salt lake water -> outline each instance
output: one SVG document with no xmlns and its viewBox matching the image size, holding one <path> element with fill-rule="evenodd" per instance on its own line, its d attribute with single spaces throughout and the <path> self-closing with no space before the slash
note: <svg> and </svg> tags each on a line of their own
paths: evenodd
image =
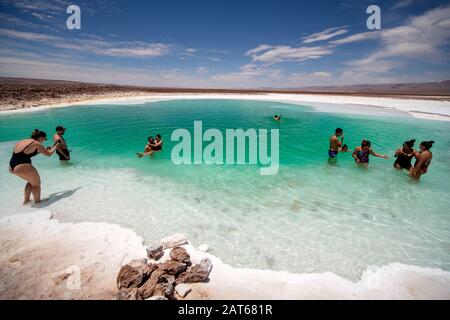
<svg viewBox="0 0 450 320">
<path fill-rule="evenodd" d="M 174 100 L 131 105 L 82 106 L 0 115 L 0 161 L 3 165 L 0 175 L 0 216 L 35 210 L 21 205 L 24 181 L 8 173 L 7 167 L 14 142 L 29 136 L 34 127 L 46 131 L 51 139 L 55 126 L 61 124 L 67 127 L 66 137 L 74 160 L 67 164 L 59 162 L 56 155 L 50 158 L 39 156 L 32 159 L 43 180 L 43 196 L 50 196 L 50 202 L 42 205 L 62 222 L 104 221 L 131 228 L 149 243 L 176 232 L 185 233 L 194 245 L 209 244 L 214 254 L 233 266 L 300 272 L 333 272 L 355 281 L 368 266 L 396 262 L 450 270 L 450 122 L 417 119 L 402 113 L 383 111 L 366 114 L 319 112 L 316 108 L 275 102 L 232 100 Z M 277 129 L 278 125 L 272 115 L 282 113 L 285 121 L 280 124 L 280 168 L 277 175 L 262 177 L 256 165 L 174 165 L 171 160 L 171 151 L 176 142 L 169 141 L 172 131 L 181 127 L 192 131 L 194 120 L 202 120 L 204 129 Z M 421 140 L 435 140 L 433 163 L 420 182 L 413 181 L 404 173 L 392 168 L 392 154 L 403 142 L 413 138 Z M 350 153 L 340 153 L 336 164 L 328 164 L 327 157 L 329 137 L 337 126 L 345 129 L 345 142 L 353 149 L 363 138 L 371 140 L 375 152 L 391 155 L 391 160 L 372 158 L 368 169 L 355 166 Z M 137 158 L 135 153 L 143 150 L 148 136 L 161 133 L 164 140 L 164 149 L 153 157 Z"/>
</svg>

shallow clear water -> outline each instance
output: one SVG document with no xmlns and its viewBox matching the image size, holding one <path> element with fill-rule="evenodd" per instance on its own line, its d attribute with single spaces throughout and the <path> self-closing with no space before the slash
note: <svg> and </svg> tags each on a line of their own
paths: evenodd
<svg viewBox="0 0 450 320">
<path fill-rule="evenodd" d="M 0 172 L 0 215 L 25 211 L 21 204 L 23 181 L 7 172 L 7 166 L 14 142 L 29 135 L 34 127 L 52 133 L 55 126 L 61 124 L 69 128 L 66 137 L 73 155 L 71 164 L 62 164 L 54 157 L 37 156 L 33 160 L 42 177 L 44 196 L 51 196 L 46 206 L 60 221 L 107 221 L 130 227 L 150 242 L 176 232 L 186 233 L 194 245 L 209 244 L 213 253 L 234 266 L 302 272 L 332 272 L 356 280 L 368 266 L 394 262 L 450 269 L 450 200 L 448 196 L 450 184 L 450 122 L 421 120 L 385 111 L 379 115 L 343 115 L 317 112 L 311 107 L 269 102 L 225 100 L 186 100 L 160 102 L 126 106 L 86 106 L 0 116 L 0 161 L 5 167 Z M 202 120 L 205 128 L 277 128 L 271 116 L 282 112 L 286 121 L 280 125 L 280 170 L 276 176 L 261 176 L 257 166 L 216 165 L 174 165 L 169 158 L 174 142 L 169 141 L 173 129 L 180 128 L 193 129 L 193 120 Z M 358 168 L 353 162 L 350 153 L 340 155 L 336 165 L 327 164 L 328 137 L 337 126 L 345 128 L 346 143 L 352 148 L 363 138 L 372 140 L 374 151 L 391 154 L 406 139 L 435 140 L 434 159 L 429 171 L 419 183 L 410 180 L 405 173 L 392 169 L 392 160 L 372 158 L 369 169 Z M 165 141 L 164 150 L 152 158 L 138 159 L 135 154 L 146 145 L 146 136 L 161 133 Z"/>
</svg>

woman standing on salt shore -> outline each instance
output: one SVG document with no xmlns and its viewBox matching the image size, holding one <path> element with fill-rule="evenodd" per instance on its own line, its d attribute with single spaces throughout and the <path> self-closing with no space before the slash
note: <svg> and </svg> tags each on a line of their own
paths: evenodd
<svg viewBox="0 0 450 320">
<path fill-rule="evenodd" d="M 24 193 L 24 200 L 23 204 L 27 204 L 30 200 L 31 193 L 33 194 L 34 202 L 39 204 L 41 201 L 41 182 L 39 174 L 35 167 L 32 165 L 31 158 L 40 153 L 50 157 L 55 151 L 60 142 L 61 141 L 56 142 L 53 147 L 46 149 L 42 144 L 47 138 L 46 133 L 37 129 L 32 132 L 31 139 L 26 139 L 21 141 L 15 145 L 9 165 L 10 165 L 10 172 L 27 181 Z"/>
</svg>

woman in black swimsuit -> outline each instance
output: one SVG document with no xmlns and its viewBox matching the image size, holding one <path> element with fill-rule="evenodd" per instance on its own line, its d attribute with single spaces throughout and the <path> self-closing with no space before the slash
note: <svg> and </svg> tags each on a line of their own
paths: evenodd
<svg viewBox="0 0 450 320">
<path fill-rule="evenodd" d="M 414 156 L 415 152 L 414 147 L 415 140 L 404 141 L 402 148 L 397 149 L 394 155 L 396 159 L 394 163 L 394 167 L 399 170 L 404 169 L 409 170 L 412 166 L 411 162 Z"/>
<path fill-rule="evenodd" d="M 29 202 L 31 194 L 33 194 L 34 202 L 37 203 L 41 202 L 41 180 L 38 172 L 32 164 L 31 159 L 39 153 L 50 156 L 54 153 L 59 142 L 58 140 L 53 147 L 47 150 L 42 144 L 46 139 L 46 133 L 36 129 L 32 132 L 31 139 L 26 139 L 21 141 L 15 145 L 9 165 L 10 165 L 10 172 L 27 181 L 25 188 L 23 205 Z"/>
</svg>

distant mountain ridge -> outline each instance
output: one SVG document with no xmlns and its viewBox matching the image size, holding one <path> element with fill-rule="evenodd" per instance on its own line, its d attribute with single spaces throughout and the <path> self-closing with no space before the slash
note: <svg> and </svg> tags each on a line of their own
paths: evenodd
<svg viewBox="0 0 450 320">
<path fill-rule="evenodd" d="M 313 86 L 281 88 L 270 87 L 256 88 L 197 88 L 140 86 L 98 83 L 89 83 L 74 81 L 42 79 L 16 78 L 0 77 L 0 85 L 3 90 L 12 86 L 18 86 L 23 88 L 51 86 L 52 87 L 64 87 L 68 88 L 75 87 L 79 87 L 102 88 L 110 90 L 136 90 L 152 92 L 224 92 L 247 93 L 261 93 L 265 92 L 282 93 L 324 93 L 361 94 L 374 95 L 378 94 L 407 95 L 427 95 L 450 96 L 450 80 L 435 82 L 411 83 L 364 84 L 356 85 L 330 86 Z"/>
<path fill-rule="evenodd" d="M 292 90 L 297 91 L 297 90 L 317 92 L 336 92 L 369 93 L 376 92 L 410 94 L 437 94 L 450 95 L 450 80 L 444 80 L 446 81 L 435 82 L 413 83 L 398 83 L 376 84 L 345 85 L 341 86 L 312 86 L 293 88 L 284 88 L 287 90 Z"/>
</svg>

